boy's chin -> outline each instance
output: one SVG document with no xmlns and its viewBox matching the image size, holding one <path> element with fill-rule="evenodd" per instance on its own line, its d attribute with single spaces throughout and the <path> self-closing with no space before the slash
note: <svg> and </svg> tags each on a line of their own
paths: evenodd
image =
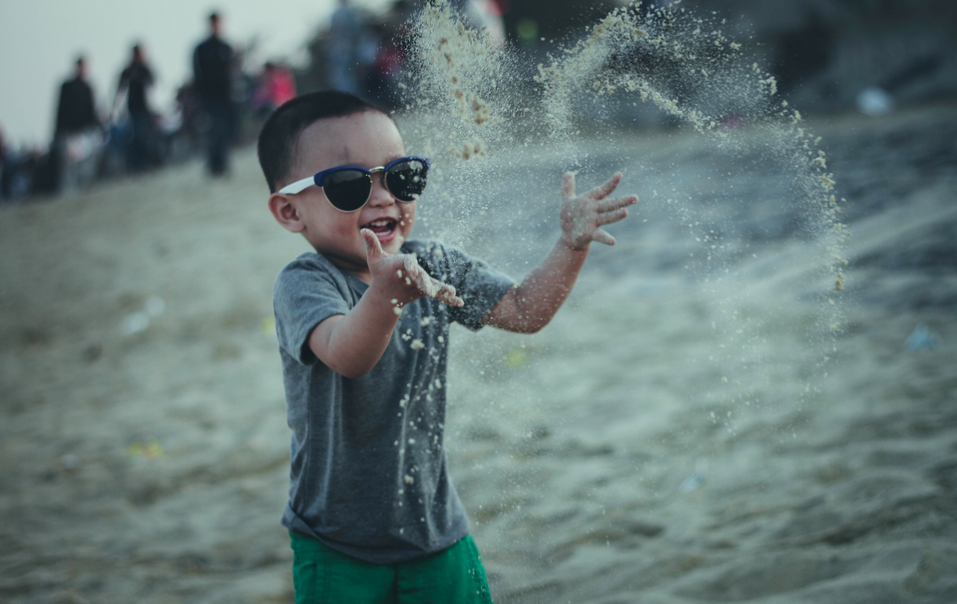
<svg viewBox="0 0 957 604">
<path fill-rule="evenodd" d="M 388 236 L 378 239 L 383 250 L 393 254 L 397 253 L 406 240 L 405 235 L 398 228 L 388 234 Z"/>
<path fill-rule="evenodd" d="M 397 254 L 400 250 L 406 239 L 401 235 L 397 233 L 391 240 L 382 244 L 383 250 L 391 254 Z"/>
</svg>

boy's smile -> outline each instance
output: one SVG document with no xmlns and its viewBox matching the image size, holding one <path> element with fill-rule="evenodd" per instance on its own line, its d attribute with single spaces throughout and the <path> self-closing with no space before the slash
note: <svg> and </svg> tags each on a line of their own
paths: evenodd
<svg viewBox="0 0 957 604">
<path fill-rule="evenodd" d="M 368 228 L 376 234 L 384 251 L 390 254 L 396 254 L 411 232 L 415 220 L 416 202 L 398 202 L 383 183 L 384 173 L 380 171 L 372 174 L 372 190 L 366 205 L 354 212 L 343 212 L 331 204 L 320 187 L 312 186 L 299 193 L 285 196 L 295 211 L 297 220 L 290 221 L 287 229 L 302 233 L 317 252 L 324 255 L 335 265 L 364 279 L 369 276 L 364 242 L 359 229 Z M 403 141 L 393 121 L 386 115 L 376 111 L 366 111 L 348 116 L 318 120 L 303 130 L 296 147 L 298 156 L 285 184 L 309 177 L 320 171 L 343 165 L 354 165 L 369 168 L 383 166 L 405 154 Z"/>
<path fill-rule="evenodd" d="M 389 218 L 381 218 L 362 226 L 361 228 L 367 228 L 371 230 L 375 233 L 382 244 L 393 240 L 395 236 L 398 223 L 395 219 Z"/>
</svg>

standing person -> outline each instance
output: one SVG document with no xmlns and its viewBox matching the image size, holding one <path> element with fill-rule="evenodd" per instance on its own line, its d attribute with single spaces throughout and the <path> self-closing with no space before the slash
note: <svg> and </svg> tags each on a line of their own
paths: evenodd
<svg viewBox="0 0 957 604">
<path fill-rule="evenodd" d="M 122 71 L 113 105 L 114 109 L 123 92 L 127 92 L 127 107 L 132 127 L 132 138 L 128 155 L 129 169 L 133 171 L 142 171 L 148 167 L 153 158 L 155 131 L 155 117 L 148 104 L 148 92 L 154 82 L 152 70 L 147 66 L 144 52 L 140 43 L 132 47 L 132 59 L 130 64 Z"/>
<path fill-rule="evenodd" d="M 87 67 L 85 57 L 81 55 L 76 60 L 73 76 L 61 85 L 59 96 L 55 130 L 55 139 L 83 132 L 90 129 L 101 129 L 101 123 L 96 111 L 93 91 L 87 80 Z"/>
<path fill-rule="evenodd" d="M 101 122 L 96 110 L 93 90 L 87 81 L 87 66 L 85 57 L 81 55 L 76 59 L 73 77 L 64 82 L 60 88 L 56 119 L 54 140 L 51 154 L 55 190 L 60 191 L 88 182 L 94 177 L 103 139 Z"/>
<path fill-rule="evenodd" d="M 427 158 L 406 155 L 403 140 L 391 115 L 355 96 L 330 90 L 298 96 L 275 111 L 261 130 L 257 152 L 270 192 L 268 208 L 284 229 L 303 236 L 314 250 L 297 257 L 281 271 L 274 286 L 274 309 L 292 439 L 290 498 L 281 521 L 291 532 L 296 603 L 337 602 L 356 604 L 492 604 L 486 576 L 464 507 L 449 476 L 444 445 L 449 328 L 453 321 L 477 331 L 485 324 L 514 332 L 534 333 L 546 325 L 567 299 L 594 242 L 612 245 L 616 240 L 601 227 L 624 219 L 636 196 L 610 197 L 621 180 L 621 173 L 587 193 L 576 196 L 574 174 L 563 175 L 560 217 L 561 235 L 548 255 L 519 284 L 482 261 L 442 242 L 410 240 L 420 196 L 425 192 L 430 162 Z"/>
<path fill-rule="evenodd" d="M 258 117 L 265 119 L 270 113 L 283 104 L 296 96 L 296 86 L 293 74 L 283 66 L 266 61 L 256 89 L 253 95 L 253 103 Z"/>
<path fill-rule="evenodd" d="M 11 184 L 13 173 L 12 161 L 8 161 L 8 154 L 4 142 L 3 131 L 0 127 L 0 200 L 6 199 L 12 197 Z"/>
<path fill-rule="evenodd" d="M 329 84 L 332 89 L 359 95 L 360 89 L 358 77 L 359 65 L 359 44 L 362 31 L 364 25 L 358 12 L 350 4 L 350 0 L 339 0 L 339 5 L 332 15 L 329 34 Z"/>
<path fill-rule="evenodd" d="M 214 176 L 223 176 L 228 172 L 229 152 L 233 134 L 234 110 L 232 99 L 233 83 L 232 71 L 233 50 L 221 37 L 222 24 L 219 14 L 214 12 L 209 16 L 210 36 L 196 47 L 193 56 L 194 82 L 195 91 L 206 115 L 208 127 L 208 171 Z"/>
</svg>

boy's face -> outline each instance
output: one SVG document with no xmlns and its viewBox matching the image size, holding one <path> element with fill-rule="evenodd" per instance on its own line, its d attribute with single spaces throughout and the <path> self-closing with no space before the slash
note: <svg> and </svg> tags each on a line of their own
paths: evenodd
<svg viewBox="0 0 957 604">
<path fill-rule="evenodd" d="M 324 255 L 339 268 L 362 275 L 368 272 L 365 244 L 359 229 L 368 228 L 375 232 L 384 251 L 395 255 L 410 233 L 415 222 L 416 202 L 398 202 L 383 184 L 381 171 L 372 176 L 373 184 L 370 198 L 360 210 L 348 213 L 336 209 L 326 198 L 322 187 L 312 186 L 297 194 L 286 196 L 297 211 L 303 234 L 317 252 Z M 311 176 L 320 171 L 343 165 L 356 165 L 368 168 L 383 166 L 405 154 L 403 141 L 393 121 L 387 116 L 377 111 L 367 111 L 347 116 L 320 120 L 305 129 L 299 138 L 296 161 L 286 180 L 280 186 Z"/>
</svg>

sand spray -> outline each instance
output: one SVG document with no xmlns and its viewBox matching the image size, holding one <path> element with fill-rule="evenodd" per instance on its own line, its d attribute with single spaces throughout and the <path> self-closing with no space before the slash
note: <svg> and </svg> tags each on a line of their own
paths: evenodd
<svg viewBox="0 0 957 604">
<path fill-rule="evenodd" d="M 544 61 L 519 48 L 495 42 L 442 0 L 429 3 L 415 22 L 407 51 L 412 63 L 403 83 L 404 106 L 397 119 L 412 151 L 433 157 L 435 168 L 418 215 L 428 234 L 482 256 L 495 256 L 501 248 L 526 260 L 508 266 L 519 278 L 544 253 L 540 240 L 555 241 L 560 173 L 535 170 L 558 165 L 594 178 L 584 191 L 621 169 L 627 177 L 618 192 L 641 197 L 627 221 L 641 221 L 643 215 L 663 215 L 681 228 L 690 250 L 678 267 L 701 288 L 710 303 L 712 339 L 720 343 L 695 362 L 714 364 L 715 382 L 699 394 L 703 402 L 732 399 L 737 414 L 746 414 L 763 405 L 762 394 L 774 388 L 775 377 L 761 367 L 772 343 L 762 335 L 763 326 L 748 315 L 747 308 L 766 305 L 768 285 L 758 274 L 765 259 L 775 274 L 791 274 L 800 285 L 798 294 L 815 302 L 814 318 L 801 336 L 820 373 L 807 377 L 807 388 L 786 402 L 796 409 L 819 393 L 816 382 L 825 374 L 845 318 L 839 292 L 844 288 L 842 245 L 849 234 L 841 221 L 840 202 L 820 139 L 806 127 L 800 113 L 778 94 L 776 79 L 749 56 L 746 46 L 727 36 L 728 22 L 672 4 L 645 10 L 638 4 L 616 9 L 599 22 L 555 45 Z M 631 108 L 647 113 L 650 106 L 682 135 L 699 137 L 695 147 L 707 150 L 696 174 L 664 173 L 661 162 L 615 145 L 614 131 Z M 746 213 L 757 195 L 778 205 L 790 218 L 783 223 L 788 232 L 777 246 L 759 245 L 761 226 L 745 226 L 731 207 Z M 775 191 L 755 191 L 739 187 L 739 174 L 751 170 L 775 173 Z M 737 418 L 711 411 L 713 421 L 734 432 Z M 516 162 L 527 170 L 516 175 Z"/>
</svg>

